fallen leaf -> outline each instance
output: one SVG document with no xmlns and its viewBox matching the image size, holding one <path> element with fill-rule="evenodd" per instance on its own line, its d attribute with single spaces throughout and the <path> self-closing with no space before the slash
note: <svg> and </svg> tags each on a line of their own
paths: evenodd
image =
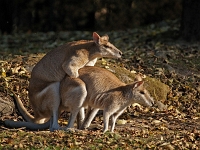
<svg viewBox="0 0 200 150">
<path fill-rule="evenodd" d="M 122 119 L 118 119 L 117 124 L 120 125 L 128 123 L 127 122 L 127 120 Z"/>
</svg>

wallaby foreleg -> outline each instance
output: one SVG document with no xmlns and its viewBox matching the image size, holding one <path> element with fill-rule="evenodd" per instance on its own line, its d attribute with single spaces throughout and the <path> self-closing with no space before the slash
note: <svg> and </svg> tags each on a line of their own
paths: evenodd
<svg viewBox="0 0 200 150">
<path fill-rule="evenodd" d="M 103 115 L 103 120 L 104 124 L 103 133 L 105 133 L 108 129 L 109 124 L 110 112 L 108 112 L 104 110 Z"/>
<path fill-rule="evenodd" d="M 61 105 L 63 106 L 70 111 L 71 115 L 68 124 L 67 128 L 72 128 L 74 125 L 75 120 L 77 117 L 79 118 L 78 112 L 80 115 L 80 120 L 77 121 L 78 127 L 79 128 L 83 121 L 85 117 L 84 112 L 84 108 L 82 107 L 84 102 L 87 95 L 87 91 L 85 85 L 85 84 L 81 79 L 77 78 L 66 77 L 61 83 L 61 100 L 62 98 Z M 80 110 L 80 114 L 79 112 Z"/>
<path fill-rule="evenodd" d="M 111 132 L 115 131 L 114 130 L 116 121 L 119 116 L 123 113 L 126 108 L 117 113 L 112 115 L 111 120 Z"/>
<path fill-rule="evenodd" d="M 89 127 L 92 121 L 96 115 L 99 110 L 100 109 L 94 108 L 90 110 L 87 111 L 89 111 L 86 116 L 84 121 L 80 129 L 85 129 Z"/>
</svg>

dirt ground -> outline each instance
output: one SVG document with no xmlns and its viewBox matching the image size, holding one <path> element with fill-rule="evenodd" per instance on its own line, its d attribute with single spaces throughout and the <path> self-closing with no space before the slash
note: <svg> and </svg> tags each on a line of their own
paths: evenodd
<svg viewBox="0 0 200 150">
<path fill-rule="evenodd" d="M 200 90 L 200 47 L 198 42 L 194 43 L 188 43 L 176 38 L 176 34 L 169 38 L 169 35 L 177 30 L 175 24 L 168 24 L 168 30 L 162 31 L 160 27 L 149 28 L 149 27 L 136 30 L 132 30 L 113 32 L 109 32 L 110 39 L 119 49 L 123 51 L 123 58 L 114 62 L 118 65 L 132 71 L 138 72 L 157 79 L 169 86 L 170 90 L 166 99 L 157 99 L 167 106 L 167 109 L 161 111 L 157 107 L 149 108 L 142 107 L 137 105 L 129 107 L 119 118 L 116 126 L 115 133 L 110 133 L 102 134 L 102 116 L 100 113 L 93 122 L 89 130 L 82 131 L 64 132 L 60 131 L 53 133 L 46 131 L 28 131 L 25 129 L 9 129 L 4 126 L 2 121 L 6 119 L 19 120 L 23 120 L 15 108 L 13 113 L 8 115 L 2 114 L 0 117 L 1 122 L 0 131 L 0 148 L 4 147 L 8 149 L 11 148 L 52 148 L 91 149 L 96 147 L 98 149 L 127 149 L 131 148 L 138 149 L 196 149 L 200 148 Z M 7 35 L 0 37 L 1 44 L 0 59 L 1 68 L 0 75 L 0 97 L 5 100 L 9 101 L 13 101 L 12 95 L 9 91 L 9 89 L 18 93 L 26 108 L 32 113 L 31 107 L 28 101 L 28 83 L 30 76 L 30 71 L 46 52 L 59 45 L 67 41 L 82 39 L 91 39 L 91 32 L 67 32 L 55 33 L 47 33 Z M 60 119 L 60 124 L 64 126 L 67 124 L 68 113 L 64 113 Z M 19 139 L 13 140 L 16 136 Z M 48 139 L 49 135 L 53 138 Z M 17 143 L 21 140 L 21 144 Z"/>
</svg>

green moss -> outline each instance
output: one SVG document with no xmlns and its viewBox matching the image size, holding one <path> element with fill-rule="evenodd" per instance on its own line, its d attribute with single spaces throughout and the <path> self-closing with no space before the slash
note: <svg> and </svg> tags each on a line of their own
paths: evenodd
<svg viewBox="0 0 200 150">
<path fill-rule="evenodd" d="M 147 77 L 144 79 L 146 88 L 154 99 L 158 101 L 165 101 L 167 97 L 167 93 L 169 92 L 169 87 L 165 84 L 154 78 Z M 137 74 L 132 73 L 128 70 L 125 68 L 120 66 L 115 63 L 110 62 L 108 63 L 107 64 L 105 60 L 99 60 L 96 64 L 96 66 L 102 67 L 107 69 L 113 73 L 122 81 L 126 83 L 128 83 L 133 82 L 136 75 Z"/>
</svg>

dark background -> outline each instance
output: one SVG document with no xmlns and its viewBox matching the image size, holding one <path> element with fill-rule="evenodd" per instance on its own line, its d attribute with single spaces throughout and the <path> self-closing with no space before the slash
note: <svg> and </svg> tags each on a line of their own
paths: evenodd
<svg viewBox="0 0 200 150">
<path fill-rule="evenodd" d="M 121 30 L 138 27 L 163 21 L 174 20 L 179 20 L 180 26 L 180 36 L 189 41 L 196 40 L 200 40 L 200 0 L 86 0 L 82 1 L 78 0 L 7 0 L 0 0 L 0 28 L 2 34 L 8 34 L 20 32 L 38 32 L 79 30 L 81 31 L 85 30 L 92 31 L 99 30 L 104 31 Z"/>
<path fill-rule="evenodd" d="M 43 32 L 52 31 L 83 30 L 105 30 L 123 30 L 128 28 L 132 28 L 166 20 L 172 20 L 181 18 L 182 8 L 182 0 L 85 0 L 83 1 L 77 0 L 13 0 L 0 0 L 0 26 L 2 34 L 17 32 L 30 32 L 34 32 L 39 31 Z"/>
</svg>

